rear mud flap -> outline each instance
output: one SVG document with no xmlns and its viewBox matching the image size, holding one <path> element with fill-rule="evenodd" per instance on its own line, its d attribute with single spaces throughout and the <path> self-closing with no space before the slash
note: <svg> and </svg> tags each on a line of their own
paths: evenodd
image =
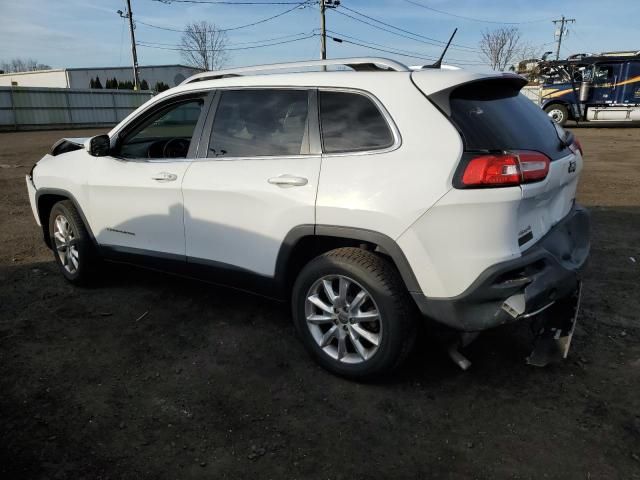
<svg viewBox="0 0 640 480">
<path fill-rule="evenodd" d="M 541 326 L 534 341 L 534 349 L 527 359 L 527 363 L 534 366 L 543 367 L 551 363 L 557 363 L 567 358 L 575 328 L 580 304 L 582 284 L 580 283 L 573 295 L 560 300 L 540 314 L 540 322 Z"/>
</svg>

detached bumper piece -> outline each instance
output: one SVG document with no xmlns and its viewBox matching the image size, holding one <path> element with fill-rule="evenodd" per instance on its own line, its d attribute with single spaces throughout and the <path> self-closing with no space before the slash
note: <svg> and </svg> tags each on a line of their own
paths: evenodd
<svg viewBox="0 0 640 480">
<path fill-rule="evenodd" d="M 567 357 L 576 325 L 581 298 L 581 283 L 574 295 L 557 302 L 543 313 L 542 326 L 538 332 L 534 342 L 534 348 L 531 354 L 527 359 L 527 363 L 534 366 L 543 367 L 551 363 L 559 362 Z"/>
<path fill-rule="evenodd" d="M 492 266 L 484 272 L 479 277 L 467 290 L 457 297 L 442 299 L 430 299 L 419 293 L 412 294 L 422 313 L 434 320 L 460 331 L 476 332 L 539 315 L 556 308 L 556 304 L 562 304 L 563 299 L 571 298 L 578 288 L 580 274 L 586 263 L 590 248 L 589 237 L 590 222 L 587 210 L 576 205 L 572 210 L 539 241 L 518 258 Z"/>
</svg>

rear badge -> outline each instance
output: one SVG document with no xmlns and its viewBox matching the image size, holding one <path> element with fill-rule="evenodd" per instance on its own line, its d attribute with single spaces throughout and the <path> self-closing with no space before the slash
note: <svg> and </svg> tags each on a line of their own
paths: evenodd
<svg viewBox="0 0 640 480">
<path fill-rule="evenodd" d="M 529 225 L 525 229 L 521 230 L 518 234 L 518 245 L 521 246 L 533 239 L 532 229 Z"/>
<path fill-rule="evenodd" d="M 576 171 L 577 163 L 577 162 L 572 160 L 572 161 L 569 162 L 568 169 L 568 173 L 572 173 Z"/>
</svg>

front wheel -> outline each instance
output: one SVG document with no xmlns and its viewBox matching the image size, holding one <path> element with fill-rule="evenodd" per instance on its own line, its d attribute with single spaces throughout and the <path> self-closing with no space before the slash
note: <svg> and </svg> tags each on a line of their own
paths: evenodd
<svg viewBox="0 0 640 480">
<path fill-rule="evenodd" d="M 50 212 L 49 225 L 50 243 L 53 250 L 56 262 L 65 278 L 73 284 L 88 284 L 95 269 L 97 260 L 92 242 L 80 215 L 72 202 L 65 200 L 55 204 Z"/>
<path fill-rule="evenodd" d="M 558 104 L 549 105 L 544 109 L 548 116 L 552 119 L 554 123 L 564 126 L 568 119 L 569 115 L 568 110 L 564 105 Z"/>
<path fill-rule="evenodd" d="M 415 324 L 410 302 L 402 281 L 393 265 L 380 255 L 357 248 L 340 248 L 317 257 L 304 267 L 294 285 L 292 300 L 294 322 L 305 346 L 322 367 L 340 375 L 352 378 L 366 378 L 387 372 L 395 368 L 406 358 L 415 340 Z"/>
</svg>

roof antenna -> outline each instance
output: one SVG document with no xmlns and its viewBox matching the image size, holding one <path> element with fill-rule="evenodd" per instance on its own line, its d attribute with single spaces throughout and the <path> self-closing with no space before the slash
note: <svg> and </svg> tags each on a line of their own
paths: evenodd
<svg viewBox="0 0 640 480">
<path fill-rule="evenodd" d="M 435 68 L 440 69 L 442 64 L 442 61 L 455 35 L 457 31 L 457 28 L 455 28 L 445 47 L 445 48 L 442 53 L 438 60 L 434 63 L 430 65 L 425 65 L 421 68 Z"/>
</svg>

